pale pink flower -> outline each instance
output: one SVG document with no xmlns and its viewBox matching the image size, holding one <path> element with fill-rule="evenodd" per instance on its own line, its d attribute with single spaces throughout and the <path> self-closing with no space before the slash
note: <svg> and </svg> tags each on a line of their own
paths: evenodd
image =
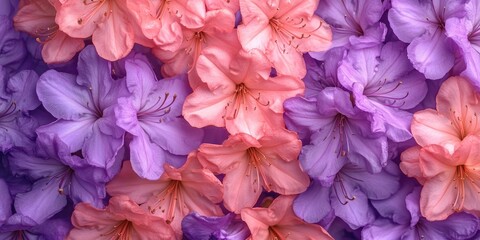
<svg viewBox="0 0 480 240">
<path fill-rule="evenodd" d="M 203 169 L 196 158 L 196 153 L 189 154 L 187 162 L 181 168 L 177 169 L 170 165 L 166 164 L 164 166 L 165 171 L 160 179 L 152 181 L 138 177 L 128 162 L 124 163 L 121 171 L 107 186 L 107 191 L 111 196 L 123 195 L 127 195 L 144 209 L 148 210 L 151 214 L 165 219 L 173 228 L 178 236 L 181 236 L 181 223 L 183 218 L 189 213 L 194 211 L 205 216 L 221 216 L 222 212 L 220 208 L 216 203 L 221 202 L 223 197 L 223 187 L 221 183 L 210 170 Z"/>
<path fill-rule="evenodd" d="M 437 110 L 429 109 L 419 111 L 414 114 L 413 120 L 411 126 L 412 134 L 419 145 L 423 147 L 432 144 L 437 144 L 447 148 L 451 154 L 456 147 L 466 136 L 479 133 L 480 129 L 480 120 L 478 114 L 480 111 L 480 98 L 471 85 L 468 80 L 461 77 L 451 77 L 444 82 L 440 88 L 436 98 L 437 106 Z"/>
<path fill-rule="evenodd" d="M 164 50 L 175 51 L 180 47 L 183 38 L 181 25 L 190 28 L 198 28 L 204 25 L 206 11 L 204 0 L 126 0 L 129 8 L 139 20 L 140 26 L 143 33 L 147 38 L 152 39 L 155 44 Z"/>
<path fill-rule="evenodd" d="M 306 73 L 306 66 L 302 54 L 306 52 L 313 51 L 317 52 L 327 50 L 331 44 L 332 36 L 330 26 L 314 13 L 318 5 L 318 0 L 240 0 L 240 9 L 242 16 L 242 24 L 238 26 L 238 34 L 240 42 L 245 50 L 259 49 L 265 53 L 276 69 L 278 73 L 303 78 Z"/>
<path fill-rule="evenodd" d="M 78 240 L 93 239 L 100 240 L 123 239 L 162 240 L 170 240 L 175 238 L 174 230 L 162 218 L 152 215 L 146 210 L 141 208 L 126 196 L 124 195 L 110 198 L 109 205 L 104 209 L 98 209 L 93 207 L 87 203 L 80 203 L 76 205 L 71 219 L 74 227 L 70 232 L 67 238 L 69 240 Z"/>
<path fill-rule="evenodd" d="M 226 61 L 220 51 L 209 51 L 205 50 L 198 60 L 196 68 L 203 84 L 194 89 L 193 93 L 186 98 L 183 108 L 183 114 L 186 120 L 194 127 L 203 127 L 209 125 L 226 128 L 230 134 L 245 133 L 259 139 L 267 130 L 282 128 L 284 124 L 283 119 L 283 103 L 285 99 L 304 93 L 304 84 L 300 79 L 289 76 L 270 77 L 271 66 L 265 55 L 258 51 L 254 50 L 250 52 L 241 51 L 231 62 Z"/>
<path fill-rule="evenodd" d="M 470 135 L 463 139 L 452 155 L 447 149 L 439 145 L 431 145 L 423 147 L 418 153 L 417 161 L 414 165 L 411 157 L 409 164 L 404 164 L 405 157 L 402 153 L 402 158 L 401 169 L 405 174 L 422 178 L 421 182 L 423 185 L 420 198 L 420 208 L 422 215 L 430 221 L 443 220 L 455 212 L 464 211 L 480 216 L 480 203 L 478 200 L 480 196 L 480 147 L 480 137 L 475 135 Z"/>
<path fill-rule="evenodd" d="M 298 194 L 306 190 L 310 182 L 308 175 L 301 170 L 298 158 L 302 144 L 295 133 L 285 130 L 277 130 L 267 134 L 258 140 L 246 134 L 238 134 L 230 136 L 222 145 L 206 144 L 202 144 L 199 149 L 198 157 L 201 163 L 206 167 L 217 173 L 225 174 L 223 181 L 225 191 L 224 194 L 224 205 L 229 210 L 238 213 L 245 207 L 253 207 L 257 201 L 264 188 L 268 192 L 272 191 L 286 195 Z"/>
<path fill-rule="evenodd" d="M 80 38 L 85 38 L 92 37 L 92 41 L 99 55 L 103 58 L 110 61 L 114 61 L 124 57 L 130 52 L 135 42 L 135 28 L 134 30 L 135 19 L 131 16 L 130 11 L 127 7 L 126 0 L 63 0 L 62 4 L 56 17 L 56 21 L 60 29 L 71 37 Z"/>
<path fill-rule="evenodd" d="M 14 18 L 14 25 L 17 30 L 24 31 L 36 38 L 36 41 L 42 44 L 42 56 L 44 61 L 49 64 L 66 62 L 73 58 L 77 52 L 83 49 L 85 45 L 83 39 L 73 38 L 61 31 L 55 21 L 56 11 L 60 6 L 60 2 L 57 0 L 31 0 L 22 5 Z"/>
<path fill-rule="evenodd" d="M 239 0 L 204 0 L 208 11 L 213 10 L 227 9 L 231 11 L 231 12 L 235 14 L 240 9 L 239 4 Z"/>
<path fill-rule="evenodd" d="M 160 47 L 154 48 L 152 53 L 164 63 L 162 66 L 162 74 L 166 77 L 174 76 L 182 73 L 189 72 L 189 79 L 192 89 L 196 88 L 200 82 L 199 78 L 195 69 L 196 62 L 203 49 L 215 47 L 217 51 L 223 51 L 232 58 L 241 48 L 236 34 L 235 25 L 235 15 L 227 9 L 215 10 L 206 12 L 205 24 L 197 28 L 192 28 L 182 27 L 183 33 L 183 41 L 180 41 L 181 44 L 177 50 L 173 51 L 164 50 Z"/>
<path fill-rule="evenodd" d="M 273 200 L 273 201 L 268 208 L 244 208 L 241 212 L 241 219 L 246 222 L 251 232 L 251 236 L 247 239 L 256 240 L 274 239 L 277 240 L 297 239 L 308 240 L 332 240 L 333 238 L 320 225 L 307 223 L 302 220 L 295 215 L 292 208 L 292 204 L 295 197 L 293 196 L 280 196 Z"/>
</svg>

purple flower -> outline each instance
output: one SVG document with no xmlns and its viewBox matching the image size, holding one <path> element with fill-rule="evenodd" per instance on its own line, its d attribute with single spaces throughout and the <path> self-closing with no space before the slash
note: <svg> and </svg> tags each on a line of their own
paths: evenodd
<svg viewBox="0 0 480 240">
<path fill-rule="evenodd" d="M 26 58 L 28 55 L 26 50 L 25 45 L 19 32 L 15 31 L 12 21 L 9 16 L 4 16 L 0 15 L 0 65 L 6 68 L 8 73 L 15 72 L 19 71 Z"/>
<path fill-rule="evenodd" d="M 77 76 L 52 70 L 48 71 L 41 76 L 37 85 L 37 93 L 45 109 L 58 119 L 55 122 L 39 127 L 36 133 L 56 136 L 70 148 L 70 152 L 76 152 L 80 150 L 86 161 L 93 166 L 107 169 L 110 178 L 118 172 L 123 156 L 122 150 L 124 138 L 124 131 L 115 124 L 114 106 L 117 102 L 117 98 L 126 92 L 124 79 L 112 80 L 111 72 L 107 62 L 98 56 L 93 46 L 87 46 L 80 54 L 77 68 L 79 73 Z"/>
<path fill-rule="evenodd" d="M 324 186 L 321 182 L 314 180 L 306 192 L 300 194 L 294 202 L 293 208 L 296 214 L 301 218 L 308 222 L 317 222 L 328 216 L 331 211 L 334 211 L 335 215 L 340 218 L 348 224 L 350 228 L 357 229 L 375 221 L 375 211 L 369 204 L 369 200 L 378 200 L 388 198 L 394 194 L 399 187 L 399 179 L 400 171 L 395 163 L 391 162 L 379 173 L 374 174 L 368 173 L 364 168 L 350 164 L 346 165 L 335 175 L 333 184 L 330 186 Z"/>
<path fill-rule="evenodd" d="M 331 48 L 342 47 L 358 49 L 377 45 L 383 41 L 387 32 L 387 28 L 385 24 L 379 22 L 385 10 L 381 0 L 355 0 L 351 1 L 341 0 L 324 0 L 319 2 L 316 13 L 324 19 L 332 27 L 333 38 Z M 322 53 L 309 53 L 315 58 L 321 60 L 329 58 Z"/>
<path fill-rule="evenodd" d="M 8 16 L 11 18 L 12 18 L 16 11 L 18 4 L 18 0 L 4 0 L 0 2 L 0 16 Z"/>
<path fill-rule="evenodd" d="M 450 42 L 445 33 L 445 23 L 451 18 L 460 18 L 466 15 L 464 7 L 466 0 L 445 0 L 429 1 L 407 0 L 392 0 L 392 7 L 389 13 L 389 18 L 390 24 L 394 32 L 400 40 L 410 44 L 408 47 L 408 57 L 418 71 L 425 74 L 426 78 L 431 79 L 440 79 L 453 67 L 455 59 L 451 42 Z"/>
<path fill-rule="evenodd" d="M 338 81 L 337 76 L 337 71 L 339 63 L 342 60 L 345 49 L 343 48 L 336 48 L 329 50 L 326 54 L 326 58 L 329 61 L 319 61 L 314 59 L 308 55 L 304 56 L 307 71 L 306 75 L 303 80 L 305 84 L 305 91 L 304 96 L 307 98 L 316 97 L 321 90 L 328 87 L 342 87 Z"/>
<path fill-rule="evenodd" d="M 103 207 L 102 199 L 106 196 L 105 189 L 105 184 L 107 177 L 104 169 L 91 166 L 77 156 L 71 156 L 67 146 L 57 139 L 48 139 L 48 136 L 39 135 L 39 153 L 16 151 L 9 152 L 8 158 L 12 171 L 17 175 L 26 175 L 35 181 L 30 191 L 17 194 L 14 203 L 16 211 L 24 216 L 28 217 L 40 224 L 63 209 L 67 203 L 67 195 L 75 204 L 81 202 L 87 202 L 97 207 Z"/>
<path fill-rule="evenodd" d="M 463 18 L 451 18 L 446 21 L 445 28 L 447 36 L 453 40 L 457 44 L 461 58 L 464 62 L 465 68 L 461 74 L 469 78 L 473 85 L 478 89 L 480 89 L 480 13 L 479 15 L 480 2 L 472 0 L 465 4 L 465 7 L 467 15 Z"/>
<path fill-rule="evenodd" d="M 13 214 L 8 220 L 5 225 L 0 227 L 0 239 L 7 240 L 30 239 L 37 239 L 60 240 L 65 239 L 68 233 L 72 227 L 69 221 L 65 219 L 61 218 L 57 218 L 45 221 L 43 224 L 38 225 L 36 222 L 29 218 L 20 214 Z"/>
<path fill-rule="evenodd" d="M 411 138 L 410 125 L 412 114 L 405 111 L 414 107 L 425 97 L 427 90 L 425 79 L 422 75 L 413 69 L 406 55 L 405 45 L 399 42 L 391 42 L 387 44 L 360 50 L 350 50 L 341 63 L 338 69 L 338 77 L 340 82 L 344 87 L 353 92 L 354 104 L 360 109 L 373 114 L 373 125 L 372 127 L 374 132 L 386 132 L 388 138 L 396 142 L 404 141 Z"/>
<path fill-rule="evenodd" d="M 231 213 L 221 217 L 206 217 L 194 212 L 186 215 L 182 222 L 182 230 L 186 240 L 243 240 L 250 236 L 250 232 L 246 224 L 240 219 L 238 215 Z"/>
<path fill-rule="evenodd" d="M 4 74 L 4 70 L 0 65 L 0 151 L 5 152 L 14 147 L 24 148 L 25 149 L 31 146 L 35 137 L 35 128 L 37 127 L 37 123 L 33 118 L 29 116 L 29 112 L 37 108 L 40 104 L 40 103 L 35 93 L 35 87 L 38 77 L 34 71 L 26 70 L 20 72 L 8 78 Z"/>
<path fill-rule="evenodd" d="M 149 179 L 159 179 L 163 171 L 163 164 L 167 156 L 165 152 L 176 155 L 186 155 L 199 146 L 203 138 L 203 133 L 201 129 L 191 127 L 181 116 L 182 107 L 185 97 L 191 92 L 185 75 L 169 79 L 157 80 L 151 67 L 146 60 L 139 56 L 125 62 L 127 88 L 131 95 L 127 97 L 118 98 L 118 104 L 115 108 L 116 124 L 132 135 L 130 143 L 130 159 L 134 170 L 139 176 Z"/>
<path fill-rule="evenodd" d="M 399 198 L 394 198 L 389 207 L 393 209 L 397 208 L 403 211 L 407 210 L 410 214 L 410 221 L 406 223 L 398 223 L 388 218 L 379 218 L 370 225 L 365 227 L 362 231 L 362 239 L 412 239 L 469 239 L 474 236 L 478 229 L 479 225 L 478 219 L 474 216 L 466 213 L 457 213 L 453 214 L 446 219 L 441 221 L 429 221 L 421 216 L 419 208 L 420 188 L 416 186 L 407 196 L 402 198 L 403 204 L 398 203 Z"/>
<path fill-rule="evenodd" d="M 300 161 L 303 168 L 310 176 L 323 182 L 327 185 L 332 183 L 337 172 L 348 162 L 363 166 L 372 173 L 379 172 L 386 163 L 387 159 L 387 140 L 384 134 L 373 133 L 370 128 L 369 114 L 362 111 L 352 105 L 350 93 L 338 88 L 326 88 L 314 99 L 308 99 L 297 97 L 289 99 L 284 103 L 286 124 L 289 129 L 297 131 L 302 138 L 310 138 L 310 144 L 303 147 L 300 157 Z"/>
<path fill-rule="evenodd" d="M 10 195 L 8 186 L 6 182 L 4 180 L 0 178 L 0 228 L 4 223 L 12 214 L 12 209 L 11 211 L 12 205 L 12 199 Z"/>
</svg>

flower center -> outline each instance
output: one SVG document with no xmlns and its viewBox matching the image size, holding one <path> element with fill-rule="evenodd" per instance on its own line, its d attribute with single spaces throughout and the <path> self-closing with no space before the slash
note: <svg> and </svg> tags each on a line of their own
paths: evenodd
<svg viewBox="0 0 480 240">
<path fill-rule="evenodd" d="M 36 41 L 39 43 L 43 44 L 49 41 L 54 38 L 59 28 L 59 27 L 56 23 L 52 23 L 54 24 L 44 27 L 40 27 L 36 29 L 35 30 L 34 36 L 36 37 Z"/>
<path fill-rule="evenodd" d="M 0 103 L 0 107 L 5 104 L 8 104 L 7 107 L 4 107 L 3 110 L 0 110 L 0 129 L 2 129 L 6 131 L 8 131 L 6 128 L 1 125 L 1 123 L 6 123 L 11 122 L 16 120 L 17 114 L 20 110 L 17 110 L 16 103 L 17 102 L 13 101 L 9 103 L 5 102 Z"/>
<path fill-rule="evenodd" d="M 253 173 L 255 177 L 252 183 L 255 187 L 253 188 L 255 194 L 257 191 L 257 189 L 261 189 L 261 183 L 267 192 L 271 191 L 272 184 L 268 182 L 265 172 L 265 169 L 261 165 L 269 167 L 273 164 L 268 161 L 266 157 L 258 148 L 251 147 L 247 149 L 247 154 L 249 158 L 248 168 L 245 176 L 249 176 Z"/>
<path fill-rule="evenodd" d="M 77 23 L 80 25 L 90 21 L 91 18 L 96 15 L 97 12 L 104 9 L 103 16 L 106 17 L 113 11 L 112 9 L 110 0 L 83 0 L 83 4 L 86 6 L 90 5 L 94 5 L 93 9 L 86 14 L 81 17 L 77 19 Z M 105 10 L 103 5 L 104 5 L 107 1 L 108 5 Z M 95 24 L 99 24 L 99 22 L 95 22 Z"/>
<path fill-rule="evenodd" d="M 100 235 L 100 236 L 105 237 L 110 237 L 111 240 L 132 240 L 131 233 L 132 227 L 133 229 L 133 224 L 129 221 L 128 220 L 124 220 L 117 225 L 114 225 L 112 229 L 108 232 Z"/>
<path fill-rule="evenodd" d="M 395 108 L 400 108 L 404 106 L 406 102 L 405 100 L 409 95 L 408 90 L 404 95 L 400 96 L 396 96 L 395 92 L 403 83 L 403 81 L 399 81 L 395 84 L 391 84 L 391 82 L 387 82 L 386 77 L 383 81 L 379 81 L 374 85 L 368 85 L 365 87 L 364 94 L 366 96 L 377 99 L 387 106 Z M 379 67 L 375 67 L 376 70 L 373 71 L 377 72 Z"/>
<path fill-rule="evenodd" d="M 469 107 L 468 105 L 464 105 L 464 111 L 463 111 L 459 114 L 454 110 L 451 108 L 449 109 L 450 115 L 449 117 L 451 121 L 451 125 L 457 130 L 457 133 L 460 139 L 464 139 L 465 137 L 471 133 L 477 131 L 478 121 L 477 113 L 475 112 L 471 112 Z"/>
<path fill-rule="evenodd" d="M 245 111 L 249 111 L 248 103 L 253 103 L 251 110 L 256 111 L 257 109 L 257 104 L 265 107 L 270 105 L 270 101 L 264 102 L 261 101 L 261 93 L 257 91 L 257 96 L 249 89 L 247 87 L 244 83 L 236 84 L 236 88 L 234 92 L 233 100 L 228 102 L 225 108 L 225 114 L 221 117 L 228 120 L 236 118 L 240 110 L 243 106 Z M 249 99 L 254 99 L 254 101 L 249 101 Z M 233 108 L 233 113 L 232 111 Z"/>
<path fill-rule="evenodd" d="M 171 111 L 171 107 L 176 100 L 177 96 L 175 93 L 170 99 L 170 93 L 166 91 L 163 97 L 159 96 L 154 104 L 153 104 L 148 107 L 146 107 L 150 100 L 147 100 L 145 104 L 141 107 L 141 109 L 137 115 L 138 119 L 149 118 L 154 118 L 161 122 L 162 121 L 162 117 L 169 113 Z"/>
<path fill-rule="evenodd" d="M 356 196 L 352 195 L 351 197 L 350 194 L 349 194 L 347 189 L 345 186 L 343 180 L 342 175 L 339 171 L 335 177 L 333 185 L 333 189 L 337 198 L 337 199 L 342 205 L 346 205 L 349 201 L 352 201 L 356 199 Z M 340 192 L 343 195 L 344 201 L 342 201 L 339 195 Z M 340 187 L 340 190 L 337 190 L 337 184 L 339 189 Z"/>
<path fill-rule="evenodd" d="M 157 200 L 151 205 L 147 206 L 148 211 L 153 214 L 157 213 L 163 216 L 167 224 L 169 224 L 174 220 L 175 214 L 175 210 L 177 205 L 181 207 L 184 205 L 182 196 L 180 191 L 181 185 L 181 181 L 176 180 L 172 180 L 165 189 L 155 196 Z M 166 208 L 163 207 L 166 206 Z"/>
</svg>

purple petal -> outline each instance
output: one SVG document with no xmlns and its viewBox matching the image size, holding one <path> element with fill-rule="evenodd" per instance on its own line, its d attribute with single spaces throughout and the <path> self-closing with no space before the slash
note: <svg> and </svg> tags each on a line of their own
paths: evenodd
<svg viewBox="0 0 480 240">
<path fill-rule="evenodd" d="M 435 20 L 437 20 L 436 14 L 432 10 L 432 5 L 430 1 L 404 0 L 392 0 L 392 7 L 389 11 L 388 17 L 391 27 L 396 35 L 401 41 L 409 43 L 426 32 L 429 31 L 433 32 L 437 28 Z M 431 22 L 427 19 L 433 20 Z"/>
<path fill-rule="evenodd" d="M 50 124 L 42 126 L 37 129 L 37 133 L 40 135 L 44 134 L 52 136 L 58 136 L 61 141 L 68 145 L 72 153 L 79 150 L 83 147 L 86 137 L 92 134 L 92 127 L 95 122 L 95 118 L 87 118 L 80 121 L 58 120 Z"/>
<path fill-rule="evenodd" d="M 232 213 L 226 215 L 221 217 L 208 217 L 202 216 L 194 212 L 189 214 L 183 219 L 182 224 L 182 228 L 184 236 L 187 240 L 204 239 L 206 240 L 211 239 L 217 239 L 240 240 L 246 239 L 250 234 L 250 232 L 245 223 L 239 219 L 236 219 L 236 215 Z"/>
<path fill-rule="evenodd" d="M 138 136 L 134 136 L 130 144 L 130 158 L 133 169 L 140 177 L 152 180 L 155 180 L 160 178 L 164 171 L 163 166 L 165 162 L 165 155 L 163 150 L 158 146 L 150 141 L 148 135 L 142 131 Z"/>
<path fill-rule="evenodd" d="M 323 187 L 320 183 L 316 181 L 312 181 L 312 182 L 308 189 L 304 192 L 299 195 L 294 201 L 293 205 L 293 209 L 296 215 L 301 218 L 307 222 L 311 223 L 315 223 L 319 222 L 323 219 L 328 216 L 329 212 L 333 211 L 330 205 L 330 187 Z"/>
<path fill-rule="evenodd" d="M 36 85 L 38 78 L 37 73 L 32 70 L 24 70 L 12 76 L 8 82 L 7 86 L 7 90 L 11 95 L 16 104 L 17 109 L 24 111 L 34 110 L 41 104 L 36 94 Z"/>
<path fill-rule="evenodd" d="M 52 158 L 44 158 L 36 156 L 34 153 L 28 153 L 21 151 L 16 150 L 9 153 L 8 158 L 12 172 L 13 173 L 21 175 L 27 175 L 35 180 L 43 177 L 47 177 L 52 176 L 66 169 L 66 166 L 56 159 Z"/>
<path fill-rule="evenodd" d="M 369 206 L 367 197 L 359 189 L 355 189 L 348 193 L 355 197 L 355 200 L 350 200 L 345 204 L 342 198 L 340 201 L 339 197 L 335 191 L 331 191 L 330 197 L 331 201 L 331 206 L 335 211 L 335 215 L 339 217 L 345 221 L 351 229 L 357 229 L 366 225 L 374 221 L 375 219 L 375 214 L 372 208 Z"/>
<path fill-rule="evenodd" d="M 325 118 L 317 112 L 317 99 L 307 99 L 299 97 L 296 97 L 288 99 L 284 102 L 284 111 L 285 123 L 288 129 L 295 131 L 298 133 L 300 139 L 307 141 L 310 137 L 312 133 L 318 130 L 322 127 L 332 122 L 332 117 Z"/>
<path fill-rule="evenodd" d="M 49 178 L 45 178 L 36 182 L 35 182 L 30 192 L 17 194 L 14 205 L 17 212 L 18 213 L 28 217 L 38 223 L 43 223 L 43 222 L 57 213 L 65 207 L 67 202 L 65 195 L 59 194 L 58 190 L 58 186 Z"/>
<path fill-rule="evenodd" d="M 95 113 L 90 109 L 93 105 L 87 88 L 79 86 L 75 81 L 75 76 L 65 73 L 61 73 L 54 70 L 50 70 L 43 74 L 40 78 L 37 85 L 37 94 L 44 107 L 55 117 L 66 120 L 76 120 L 88 118 L 89 115 L 94 115 Z"/>
<path fill-rule="evenodd" d="M 385 39 L 387 32 L 388 28 L 387 27 L 384 23 L 377 23 L 373 25 L 364 30 L 364 34 L 360 36 L 356 36 L 354 35 L 349 37 L 349 41 L 352 49 L 359 49 L 373 47 L 377 45 L 382 43 Z"/>
<path fill-rule="evenodd" d="M 394 223 L 387 219 L 380 218 L 376 220 L 376 221 L 362 229 L 362 239 L 369 240 L 380 240 L 403 239 L 417 239 L 415 238 L 402 238 L 406 232 L 411 231 L 408 225 L 399 225 Z"/>
<path fill-rule="evenodd" d="M 2 196 L 0 202 L 0 227 L 12 214 L 12 200 L 10 195 L 8 186 L 4 180 L 0 178 L 0 196 Z"/>
<path fill-rule="evenodd" d="M 426 33 L 420 37 L 413 40 L 407 49 L 408 56 L 416 70 L 424 74 L 427 79 L 440 79 L 453 67 L 455 59 L 454 56 L 449 39 L 441 31 L 437 31 L 432 34 Z"/>
<path fill-rule="evenodd" d="M 420 236 L 427 236 L 433 239 L 468 239 L 474 236 L 478 229 L 478 218 L 472 215 L 465 213 L 456 213 L 449 216 L 446 220 L 440 221 L 436 221 L 428 222 L 425 218 L 421 222 L 421 226 L 417 225 L 417 230 Z"/>
</svg>

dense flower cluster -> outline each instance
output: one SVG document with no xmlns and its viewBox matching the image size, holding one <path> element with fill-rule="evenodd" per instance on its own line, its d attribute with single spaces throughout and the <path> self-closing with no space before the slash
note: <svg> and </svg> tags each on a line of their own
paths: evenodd
<svg viewBox="0 0 480 240">
<path fill-rule="evenodd" d="M 406 239 L 480 239 L 480 28 L 479 0 L 164 0 L 2 0 L 0 8 L 0 239 L 185 239 L 189 240 Z"/>
</svg>

